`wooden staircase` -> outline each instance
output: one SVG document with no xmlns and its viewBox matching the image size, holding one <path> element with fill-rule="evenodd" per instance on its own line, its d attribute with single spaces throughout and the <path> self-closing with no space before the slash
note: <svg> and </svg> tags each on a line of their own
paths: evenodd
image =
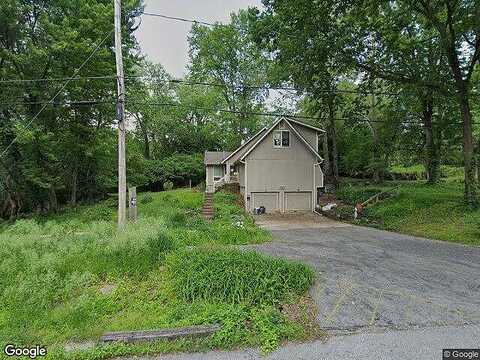
<svg viewBox="0 0 480 360">
<path fill-rule="evenodd" d="M 214 215 L 213 196 L 215 195 L 212 193 L 205 193 L 203 206 L 202 210 L 202 214 L 205 219 L 209 220 L 213 219 Z"/>
</svg>

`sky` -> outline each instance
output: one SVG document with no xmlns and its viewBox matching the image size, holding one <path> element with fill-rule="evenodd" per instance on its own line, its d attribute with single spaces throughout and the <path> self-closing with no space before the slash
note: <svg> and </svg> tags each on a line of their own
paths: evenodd
<svg viewBox="0 0 480 360">
<path fill-rule="evenodd" d="M 149 60 L 162 64 L 167 71 L 172 75 L 179 78 L 183 77 L 188 60 L 188 44 L 187 37 L 192 24 L 143 15 L 140 27 L 136 32 L 136 36 L 142 50 Z M 145 12 L 158 13 L 165 15 L 184 18 L 200 20 L 207 22 L 218 22 L 228 23 L 231 13 L 250 6 L 261 6 L 261 0 L 145 0 Z"/>
</svg>

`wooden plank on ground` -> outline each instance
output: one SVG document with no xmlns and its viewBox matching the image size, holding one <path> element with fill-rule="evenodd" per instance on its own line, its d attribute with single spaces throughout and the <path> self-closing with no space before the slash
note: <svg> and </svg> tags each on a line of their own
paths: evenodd
<svg viewBox="0 0 480 360">
<path fill-rule="evenodd" d="M 128 343 L 135 342 L 142 342 L 160 340 L 169 340 L 187 337 L 201 337 L 213 334 L 221 329 L 220 325 L 207 325 L 203 326 L 194 326 L 181 328 L 157 330 L 141 331 L 112 332 L 104 334 L 99 340 L 103 342 L 124 342 Z"/>
</svg>

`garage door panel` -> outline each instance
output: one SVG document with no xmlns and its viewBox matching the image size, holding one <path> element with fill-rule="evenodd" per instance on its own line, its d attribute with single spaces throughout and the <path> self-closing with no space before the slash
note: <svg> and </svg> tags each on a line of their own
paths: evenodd
<svg viewBox="0 0 480 360">
<path fill-rule="evenodd" d="M 285 211 L 302 210 L 311 210 L 312 205 L 311 192 L 285 192 Z"/>
<path fill-rule="evenodd" d="M 260 192 L 258 193 L 252 193 L 253 203 L 253 208 L 258 208 L 256 207 L 264 206 L 266 210 L 266 212 L 277 211 L 279 210 L 279 196 L 278 192 Z"/>
</svg>

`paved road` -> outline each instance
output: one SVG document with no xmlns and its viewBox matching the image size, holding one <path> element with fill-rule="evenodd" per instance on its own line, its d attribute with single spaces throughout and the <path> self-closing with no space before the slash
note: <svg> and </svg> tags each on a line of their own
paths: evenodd
<svg viewBox="0 0 480 360">
<path fill-rule="evenodd" d="M 225 352 L 215 352 L 188 354 L 165 355 L 142 359 L 169 360 L 250 360 L 254 359 L 277 360 L 377 360 L 440 360 L 442 356 L 442 349 L 449 348 L 480 348 L 480 328 L 476 326 L 467 326 L 465 327 L 443 327 L 397 331 L 389 331 L 381 333 L 364 333 L 347 336 L 336 336 L 331 338 L 325 343 L 319 341 L 315 342 L 299 344 L 289 344 L 272 353 L 266 357 L 262 357 L 258 350 L 253 349 Z"/>
<path fill-rule="evenodd" d="M 311 225 L 293 218 L 265 218 L 256 222 L 273 232 L 274 241 L 254 247 L 259 251 L 269 254 L 309 262 L 318 272 L 318 283 L 311 292 L 319 308 L 318 320 L 322 328 L 334 331 L 346 331 L 363 329 L 369 331 L 381 328 L 409 329 L 418 327 L 433 326 L 480 324 L 480 248 L 430 240 L 362 227 L 352 226 L 317 217 L 318 221 L 311 218 Z"/>
</svg>

